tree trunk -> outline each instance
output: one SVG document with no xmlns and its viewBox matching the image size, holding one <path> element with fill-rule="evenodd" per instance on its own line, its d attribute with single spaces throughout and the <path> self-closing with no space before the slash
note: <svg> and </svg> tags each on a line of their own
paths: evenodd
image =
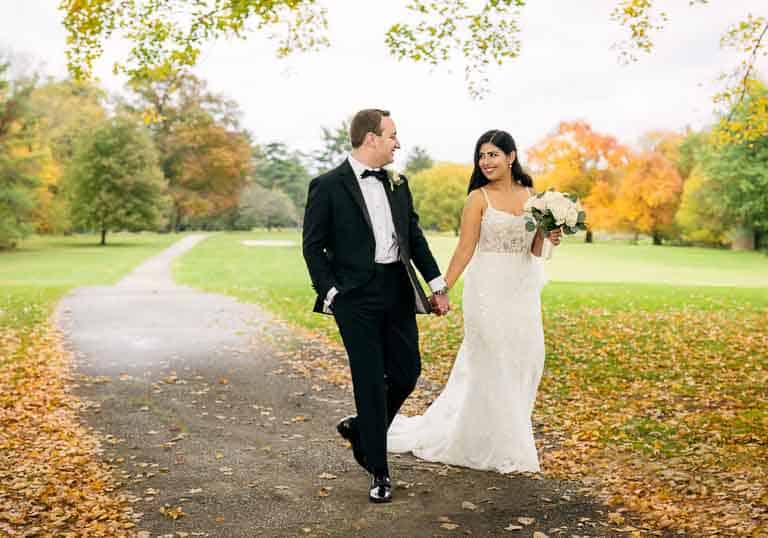
<svg viewBox="0 0 768 538">
<path fill-rule="evenodd" d="M 101 239 L 100 244 L 101 246 L 105 246 L 106 244 L 106 239 L 107 231 L 106 229 L 102 229 L 101 232 Z"/>
<path fill-rule="evenodd" d="M 174 202 L 172 205 L 171 215 L 169 225 L 169 231 L 173 233 L 177 233 L 179 231 L 180 217 L 179 218 L 180 213 L 178 205 Z"/>
<path fill-rule="evenodd" d="M 747 250 L 754 250 L 756 241 L 756 232 L 752 227 L 746 226 L 736 228 L 733 232 L 733 238 L 731 246 L 732 250 L 742 251 Z"/>
<path fill-rule="evenodd" d="M 652 237 L 653 241 L 653 245 L 662 245 L 662 237 L 658 234 L 657 233 L 653 233 Z"/>
<path fill-rule="evenodd" d="M 593 243 L 593 233 L 591 229 L 587 229 L 586 232 L 585 239 L 585 243 Z"/>
</svg>

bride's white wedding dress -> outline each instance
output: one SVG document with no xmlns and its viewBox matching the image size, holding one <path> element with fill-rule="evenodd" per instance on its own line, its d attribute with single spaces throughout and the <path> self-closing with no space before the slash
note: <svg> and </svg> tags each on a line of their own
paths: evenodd
<svg viewBox="0 0 768 538">
<path fill-rule="evenodd" d="M 423 415 L 414 417 L 396 416 L 388 433 L 388 451 L 393 452 L 411 452 L 421 459 L 503 473 L 540 470 L 531 421 L 531 416 L 544 364 L 544 339 L 541 315 L 540 293 L 545 281 L 541 260 L 529 253 L 535 232 L 526 232 L 525 217 L 494 209 L 483 188 L 488 206 L 483 215 L 478 245 L 465 275 L 463 292 L 464 338 L 445 388 Z"/>
</svg>

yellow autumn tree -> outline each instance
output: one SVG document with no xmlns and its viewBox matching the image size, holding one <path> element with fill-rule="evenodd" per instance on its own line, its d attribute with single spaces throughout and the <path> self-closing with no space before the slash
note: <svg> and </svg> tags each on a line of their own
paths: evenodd
<svg viewBox="0 0 768 538">
<path fill-rule="evenodd" d="M 66 186 L 62 184 L 63 171 L 72 159 L 74 148 L 79 139 L 94 129 L 106 117 L 106 112 L 102 104 L 106 96 L 105 92 L 95 84 L 69 80 L 55 81 L 51 80 L 35 88 L 30 95 L 30 104 L 38 119 L 38 137 L 37 144 L 40 148 L 40 162 L 37 174 L 40 186 L 36 189 L 37 203 L 32 223 L 36 233 L 62 233 L 71 230 L 71 221 L 69 213 L 69 202 L 66 195 Z"/>
<path fill-rule="evenodd" d="M 701 166 L 697 166 L 691 172 L 684 185 L 680 206 L 675 217 L 675 222 L 680 228 L 682 238 L 689 241 L 713 245 L 726 245 L 730 241 L 729 232 L 730 226 L 725 225 L 726 221 L 722 204 L 714 203 L 721 194 L 716 182 L 712 181 L 705 173 Z"/>
<path fill-rule="evenodd" d="M 409 184 L 414 200 L 415 209 L 419 215 L 421 224 L 424 228 L 442 231 L 452 231 L 457 235 L 460 227 L 462 211 L 467 194 L 467 188 L 472 171 L 472 166 L 452 163 L 438 163 L 432 167 L 421 171 L 409 178 Z"/>
<path fill-rule="evenodd" d="M 62 175 L 62 166 L 54 159 L 50 147 L 45 147 L 40 153 L 39 168 L 37 174 L 39 184 L 35 192 L 37 200 L 37 204 L 32 214 L 32 222 L 36 233 L 43 234 L 53 234 L 69 231 L 71 226 L 68 207 L 65 197 L 61 195 L 60 179 Z"/>
</svg>

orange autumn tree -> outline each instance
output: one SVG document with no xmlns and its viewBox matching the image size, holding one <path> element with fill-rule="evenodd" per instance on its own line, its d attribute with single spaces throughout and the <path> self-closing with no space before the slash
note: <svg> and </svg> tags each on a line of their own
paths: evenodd
<svg viewBox="0 0 768 538">
<path fill-rule="evenodd" d="M 662 239 L 670 237 L 674 229 L 674 218 L 680 203 L 683 186 L 683 182 L 675 164 L 658 151 L 646 151 L 632 156 L 630 161 L 624 169 L 614 206 L 619 228 L 652 236 L 654 245 L 662 244 Z"/>
<path fill-rule="evenodd" d="M 243 133 L 231 130 L 222 125 L 216 124 L 212 119 L 204 118 L 180 128 L 169 137 L 170 157 L 173 181 L 169 187 L 175 210 L 176 223 L 199 217 L 215 216 L 237 206 L 240 194 L 247 182 L 247 178 L 251 171 L 251 146 Z"/>
<path fill-rule="evenodd" d="M 527 156 L 527 163 L 534 176 L 536 189 L 540 191 L 550 188 L 575 194 L 580 198 L 587 212 L 589 226 L 585 240 L 592 242 L 592 229 L 612 229 L 615 224 L 611 207 L 614 199 L 618 180 L 618 170 L 628 162 L 629 151 L 612 136 L 595 132 L 587 122 L 579 120 L 570 122 L 561 122 L 555 130 L 529 150 Z"/>
<path fill-rule="evenodd" d="M 681 151 L 680 147 L 685 139 L 684 135 L 675 131 L 665 130 L 652 130 L 644 134 L 640 140 L 640 146 L 645 151 L 654 151 L 660 153 L 671 162 L 677 164 L 681 159 Z M 682 171 L 679 172 L 683 175 Z"/>
<path fill-rule="evenodd" d="M 179 74 L 161 80 L 132 82 L 131 87 L 135 95 L 126 108 L 134 115 L 142 115 L 147 123 L 160 154 L 161 167 L 166 178 L 172 203 L 168 229 L 176 231 L 197 221 L 217 217 L 238 206 L 240 196 L 253 170 L 252 148 L 249 137 L 239 124 L 240 111 L 237 103 L 209 91 L 205 81 L 190 74 Z"/>
</svg>

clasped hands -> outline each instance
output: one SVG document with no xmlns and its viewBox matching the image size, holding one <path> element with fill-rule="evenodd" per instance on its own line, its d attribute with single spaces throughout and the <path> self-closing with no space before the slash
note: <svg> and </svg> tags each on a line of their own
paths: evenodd
<svg viewBox="0 0 768 538">
<path fill-rule="evenodd" d="M 448 313 L 450 309 L 449 299 L 447 294 L 433 294 L 429 299 L 432 306 L 433 312 L 435 315 L 440 316 L 444 315 Z"/>
</svg>

